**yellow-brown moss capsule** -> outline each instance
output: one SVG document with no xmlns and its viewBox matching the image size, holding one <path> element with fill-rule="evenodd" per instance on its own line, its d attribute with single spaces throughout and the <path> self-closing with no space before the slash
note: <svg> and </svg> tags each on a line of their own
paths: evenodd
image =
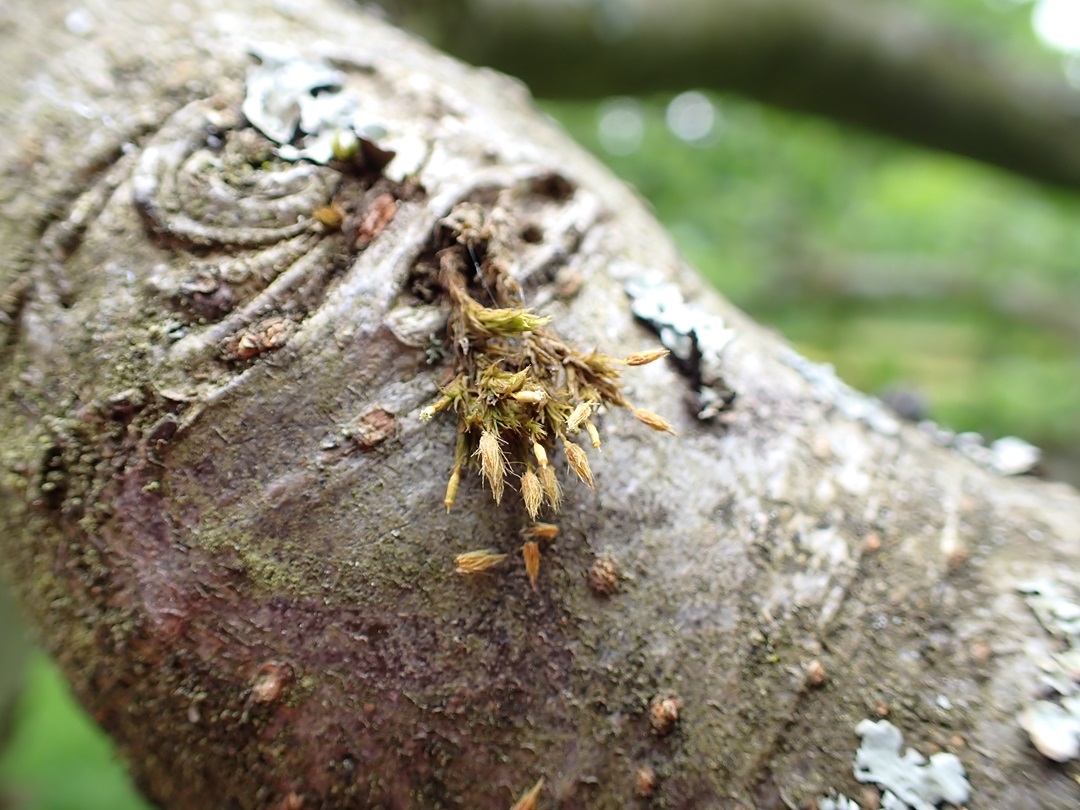
<svg viewBox="0 0 1080 810">
<path fill-rule="evenodd" d="M 543 487 L 537 475 L 530 469 L 521 475 L 520 480 L 520 485 L 523 501 L 531 519 L 535 520 L 537 516 L 543 500 Z"/>
<path fill-rule="evenodd" d="M 540 567 L 540 552 L 538 543 L 534 541 L 528 541 L 522 547 L 522 552 L 526 568 L 526 572 L 529 578 L 531 585 L 535 590 Z"/>
<path fill-rule="evenodd" d="M 598 431 L 594 424 L 590 421 L 586 421 L 585 427 L 590 438 L 591 442 L 593 448 L 600 448 L 602 444 Z"/>
<path fill-rule="evenodd" d="M 633 409 L 634 416 L 644 424 L 653 429 L 659 431 L 665 431 L 673 435 L 677 435 L 676 431 L 669 422 L 659 415 L 647 410 L 641 409 Z"/>
<path fill-rule="evenodd" d="M 477 323 L 484 329 L 498 335 L 511 336 L 526 332 L 530 332 L 546 324 L 551 320 L 550 316 L 540 316 L 521 308 L 490 308 L 481 306 L 474 310 L 473 315 Z"/>
<path fill-rule="evenodd" d="M 521 389 L 528 377 L 530 369 L 526 368 L 512 374 L 500 371 L 494 366 L 482 374 L 481 385 L 496 394 L 501 395 L 511 394 Z"/>
<path fill-rule="evenodd" d="M 592 401 L 587 400 L 578 404 L 567 419 L 566 428 L 567 432 L 576 433 L 580 430 L 582 424 L 588 419 L 591 414 L 593 405 Z"/>
<path fill-rule="evenodd" d="M 469 575 L 481 573 L 499 564 L 505 560 L 507 555 L 495 552 L 490 548 L 462 553 L 455 557 L 456 572 Z"/>
<path fill-rule="evenodd" d="M 340 228 L 345 218 L 345 212 L 340 205 L 336 201 L 332 201 L 330 204 L 315 208 L 312 213 L 315 219 L 331 230 L 336 230 Z"/>
<path fill-rule="evenodd" d="M 460 482 L 460 466 L 455 465 L 452 471 L 450 478 L 448 482 L 444 499 L 444 504 L 448 513 L 455 502 Z"/>
<path fill-rule="evenodd" d="M 360 151 L 360 142 L 351 129 L 347 130 L 337 129 L 334 134 L 331 144 L 332 154 L 335 160 L 344 162 L 352 160 Z"/>
<path fill-rule="evenodd" d="M 436 414 L 443 410 L 453 402 L 453 398 L 447 395 L 443 395 L 439 399 L 422 409 L 419 415 L 421 420 L 426 422 L 433 418 Z"/>
<path fill-rule="evenodd" d="M 515 400 L 526 404 L 543 405 L 548 399 L 546 392 L 541 389 L 525 389 L 513 393 L 512 396 Z"/>
<path fill-rule="evenodd" d="M 538 797 L 544 783 L 543 777 L 541 777 L 534 786 L 520 797 L 511 808 L 511 810 L 535 810 L 538 806 Z"/>
<path fill-rule="evenodd" d="M 586 485 L 595 490 L 594 481 L 585 451 L 580 447 L 572 442 L 564 439 L 564 448 L 570 467 Z"/>
<path fill-rule="evenodd" d="M 553 511 L 558 511 L 561 504 L 562 490 L 554 471 L 552 467 L 548 466 L 542 466 L 539 471 L 539 475 L 547 502 Z"/>
<path fill-rule="evenodd" d="M 655 350 L 636 353 L 631 354 L 625 358 L 625 362 L 631 366 L 638 366 L 647 364 L 664 357 L 671 353 L 666 349 L 661 350 Z"/>
<path fill-rule="evenodd" d="M 505 460 L 497 438 L 493 432 L 486 430 L 482 432 L 477 453 L 481 462 L 481 473 L 488 483 L 497 504 L 501 502 L 504 486 Z"/>
<path fill-rule="evenodd" d="M 538 466 L 542 469 L 548 467 L 549 462 L 547 453 L 544 447 L 538 442 L 534 441 L 532 447 L 534 455 L 536 458 Z"/>
<path fill-rule="evenodd" d="M 539 540 L 540 539 L 551 541 L 558 535 L 558 526 L 546 523 L 537 523 L 523 530 L 522 534 L 527 537 Z"/>
</svg>

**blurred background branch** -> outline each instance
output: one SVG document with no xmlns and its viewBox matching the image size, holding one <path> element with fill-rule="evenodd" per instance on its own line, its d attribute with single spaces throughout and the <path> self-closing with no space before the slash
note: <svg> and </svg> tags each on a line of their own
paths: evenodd
<svg viewBox="0 0 1080 810">
<path fill-rule="evenodd" d="M 600 98 L 611 95 L 675 92 L 691 87 L 734 92 L 784 108 L 820 115 L 925 146 L 967 156 L 1043 181 L 1080 189 L 1080 96 L 1046 58 L 1017 58 L 973 29 L 956 26 L 916 4 L 876 0 L 684 0 L 659 3 L 646 0 L 442 0 L 382 0 L 395 19 L 427 36 L 438 46 L 472 63 L 492 66 L 523 79 L 538 96 L 546 98 Z"/>
</svg>

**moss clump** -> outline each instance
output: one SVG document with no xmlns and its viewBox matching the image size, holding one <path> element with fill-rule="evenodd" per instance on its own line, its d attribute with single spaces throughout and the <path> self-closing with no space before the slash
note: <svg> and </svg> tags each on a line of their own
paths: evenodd
<svg viewBox="0 0 1080 810">
<path fill-rule="evenodd" d="M 441 391 L 441 396 L 420 413 L 425 421 L 444 411 L 457 414 L 458 436 L 445 501 L 448 510 L 454 504 L 463 468 L 477 468 L 497 503 L 501 502 L 508 481 L 514 478 L 529 516 L 535 520 L 542 509 L 559 510 L 562 487 L 549 461 L 560 446 L 573 473 L 592 489 L 595 484 L 585 450 L 573 439 L 584 431 L 593 447 L 601 446 L 600 434 L 591 418 L 599 407 L 614 406 L 631 410 L 643 424 L 657 430 L 675 433 L 670 424 L 658 415 L 635 407 L 623 396 L 619 370 L 625 365 L 640 365 L 663 357 L 667 351 L 644 352 L 622 359 L 575 349 L 548 327 L 551 318 L 534 313 L 524 306 L 519 285 L 497 262 L 479 262 L 469 236 L 438 253 L 437 283 L 449 306 L 447 337 L 455 376 Z"/>
</svg>

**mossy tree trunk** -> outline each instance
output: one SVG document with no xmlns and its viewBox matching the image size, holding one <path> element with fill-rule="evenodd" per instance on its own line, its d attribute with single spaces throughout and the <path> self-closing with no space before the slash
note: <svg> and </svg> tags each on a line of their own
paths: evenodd
<svg viewBox="0 0 1080 810">
<path fill-rule="evenodd" d="M 1080 498 L 1067 487 L 999 478 L 891 420 L 733 309 L 687 270 L 644 205 L 533 109 L 515 81 L 466 67 L 343 4 L 188 0 L 167 6 L 120 0 L 70 13 L 68 4 L 45 1 L 8 10 L 3 25 L 3 117 L 0 253 L 3 257 L 2 559 L 19 600 L 93 716 L 116 738 L 143 790 L 164 807 L 505 807 L 543 775 L 543 807 L 633 807 L 652 769 L 654 807 L 769 807 L 859 788 L 851 774 L 856 722 L 883 710 L 921 751 L 952 747 L 967 766 L 978 807 L 1072 807 L 1077 784 L 1033 751 L 1013 716 L 1039 689 L 1039 656 L 1055 647 L 1015 592 L 1019 581 L 1040 577 L 1077 589 Z M 466 475 L 451 513 L 441 506 L 456 444 L 453 418 L 418 419 L 446 381 L 445 345 L 430 337 L 440 295 L 425 284 L 446 216 L 465 202 L 490 222 L 481 256 L 500 255 L 527 295 L 574 344 L 618 356 L 658 346 L 657 336 L 631 314 L 629 294 L 681 296 L 704 334 L 730 327 L 737 336 L 719 359 L 708 352 L 626 371 L 627 396 L 674 423 L 678 438 L 651 432 L 621 409 L 599 415 L 603 452 L 590 454 L 597 490 L 569 481 L 562 455 L 555 456 L 566 496 L 534 590 L 518 553 L 528 518 L 511 491 L 497 508 L 477 475 Z M 384 174 L 281 162 L 239 113 L 251 45 L 285 47 L 338 68 L 398 154 Z M 502 566 L 473 578 L 454 572 L 454 555 L 483 547 L 511 554 Z M 730 409 L 701 421 L 702 397 L 727 384 L 738 394 Z M 657 697 L 682 705 L 675 723 L 649 710 Z"/>
</svg>

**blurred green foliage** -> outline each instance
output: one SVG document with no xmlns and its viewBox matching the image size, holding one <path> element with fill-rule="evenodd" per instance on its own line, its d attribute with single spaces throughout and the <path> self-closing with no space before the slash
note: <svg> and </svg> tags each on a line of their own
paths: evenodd
<svg viewBox="0 0 1080 810">
<path fill-rule="evenodd" d="M 10 807 L 14 810 L 149 810 L 149 806 L 134 789 L 123 768 L 114 756 L 111 742 L 76 703 L 62 677 L 42 653 L 32 657 L 26 676 L 26 685 L 15 713 L 9 739 L 0 755 L 0 808 Z"/>
<path fill-rule="evenodd" d="M 775 326 L 807 356 L 833 363 L 846 381 L 869 392 L 900 388 L 923 395 L 932 418 L 953 429 L 978 431 L 991 438 L 1016 434 L 1048 450 L 1051 473 L 1080 483 L 1080 213 L 1080 199 L 956 157 L 930 153 L 814 119 L 795 116 L 733 98 L 713 98 L 720 113 L 716 136 L 705 145 L 684 144 L 665 125 L 666 97 L 640 101 L 644 131 L 640 148 L 628 155 L 605 154 L 598 136 L 596 105 L 548 102 L 544 108 L 651 202 L 687 257 L 730 299 L 760 321 Z"/>
<path fill-rule="evenodd" d="M 998 54 L 1034 70 L 1051 68 L 1059 59 L 1058 55 L 1043 46 L 1034 35 L 1031 23 L 1032 9 L 1035 0 L 902 0 L 930 18 L 977 41 L 990 43 Z"/>
</svg>

